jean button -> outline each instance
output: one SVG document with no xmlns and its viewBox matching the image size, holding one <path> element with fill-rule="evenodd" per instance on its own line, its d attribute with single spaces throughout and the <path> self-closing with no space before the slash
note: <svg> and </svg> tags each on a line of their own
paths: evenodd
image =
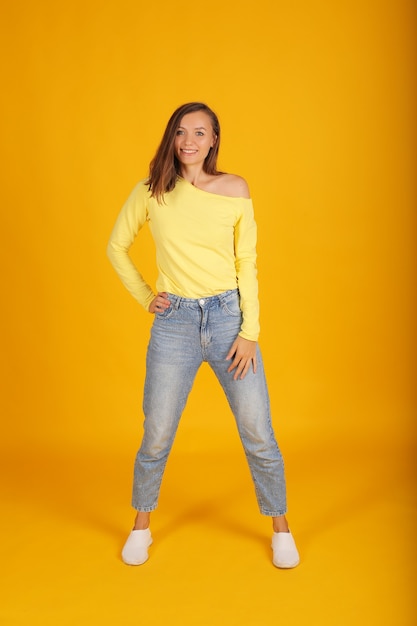
<svg viewBox="0 0 417 626">
<path fill-rule="evenodd" d="M 202 307 L 205 303 L 205 299 L 200 299 L 199 302 L 199 303 Z"/>
</svg>

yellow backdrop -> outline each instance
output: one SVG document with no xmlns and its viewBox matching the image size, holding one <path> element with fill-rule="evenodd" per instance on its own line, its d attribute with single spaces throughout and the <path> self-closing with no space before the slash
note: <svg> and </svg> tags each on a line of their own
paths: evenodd
<svg viewBox="0 0 417 626">
<path fill-rule="evenodd" d="M 319 510 L 334 511 L 330 494 L 337 494 L 335 506 L 340 513 L 358 505 L 354 497 L 344 500 L 337 483 L 320 495 L 320 487 L 337 467 L 343 474 L 345 488 L 373 463 L 377 454 L 384 478 L 369 485 L 369 499 L 392 474 L 388 462 L 410 477 L 414 431 L 413 399 L 415 235 L 415 17 L 412 0 L 382 0 L 218 2 L 208 4 L 94 0 L 11 2 L 2 11 L 1 211 L 2 215 L 2 444 L 7 477 L 12 477 L 7 512 L 23 519 L 28 491 L 39 489 L 39 479 L 52 485 L 47 501 L 67 502 L 62 492 L 62 458 L 66 463 L 65 486 L 92 481 L 91 508 L 118 506 L 116 526 L 127 525 L 131 465 L 140 434 L 140 405 L 145 353 L 151 319 L 122 288 L 104 253 L 116 215 L 134 184 L 144 176 L 172 109 L 189 100 L 204 100 L 218 112 L 222 126 L 221 168 L 248 178 L 259 227 L 259 272 L 261 307 L 261 345 L 266 363 L 275 423 L 288 466 L 290 502 L 298 520 L 311 511 L 304 530 L 321 520 Z M 178 435 L 177 455 L 198 467 L 199 457 L 211 462 L 224 452 L 223 477 L 227 472 L 228 455 L 241 453 L 226 405 L 209 371 L 202 368 Z M 155 278 L 152 242 L 145 231 L 134 248 L 134 259 L 151 283 Z M 8 618 L 23 619 L 22 608 L 9 608 Z M 109 489 L 104 489 L 98 467 L 102 466 Z M 39 609 L 30 624 L 49 615 Z M 408 520 L 413 510 L 408 495 L 405 516 Z M 38 498 L 33 496 L 28 508 L 37 508 Z M 181 624 L 207 623 L 187 618 Z M 328 623 L 317 614 L 315 624 Z"/>
</svg>

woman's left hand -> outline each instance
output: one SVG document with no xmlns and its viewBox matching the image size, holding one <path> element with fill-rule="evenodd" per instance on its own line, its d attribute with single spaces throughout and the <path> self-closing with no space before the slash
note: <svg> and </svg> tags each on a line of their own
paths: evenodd
<svg viewBox="0 0 417 626">
<path fill-rule="evenodd" d="M 257 368 L 256 351 L 257 342 L 248 340 L 240 336 L 237 336 L 226 358 L 226 360 L 234 359 L 227 371 L 231 372 L 236 368 L 233 378 L 235 380 L 244 378 L 248 372 L 252 363 L 253 371 L 255 374 Z"/>
</svg>

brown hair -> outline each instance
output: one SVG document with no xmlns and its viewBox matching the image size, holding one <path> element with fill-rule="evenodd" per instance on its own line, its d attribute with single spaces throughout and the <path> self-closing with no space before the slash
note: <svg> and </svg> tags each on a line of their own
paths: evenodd
<svg viewBox="0 0 417 626">
<path fill-rule="evenodd" d="M 203 164 L 203 168 L 206 173 L 212 175 L 216 175 L 220 173 L 217 169 L 217 159 L 220 141 L 220 127 L 218 119 L 216 115 L 206 104 L 198 102 L 192 102 L 180 106 L 174 112 L 169 120 L 160 144 L 153 159 L 150 164 L 149 175 L 147 183 L 151 192 L 151 196 L 156 198 L 158 202 L 162 202 L 164 194 L 174 189 L 177 179 L 181 174 L 181 169 L 180 164 L 175 154 L 174 145 L 177 130 L 183 117 L 190 113 L 198 111 L 203 111 L 210 117 L 214 134 L 216 138 L 214 145 L 210 150 Z"/>
</svg>

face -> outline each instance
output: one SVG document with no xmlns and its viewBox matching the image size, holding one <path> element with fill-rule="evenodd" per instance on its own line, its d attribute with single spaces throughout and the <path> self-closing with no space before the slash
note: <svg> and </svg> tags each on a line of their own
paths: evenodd
<svg viewBox="0 0 417 626">
<path fill-rule="evenodd" d="M 176 156 L 181 164 L 186 165 L 191 165 L 202 164 L 216 141 L 216 136 L 214 135 L 210 116 L 203 111 L 197 111 L 185 115 L 181 120 L 178 128 L 176 132 L 175 144 L 174 144 Z"/>
</svg>

